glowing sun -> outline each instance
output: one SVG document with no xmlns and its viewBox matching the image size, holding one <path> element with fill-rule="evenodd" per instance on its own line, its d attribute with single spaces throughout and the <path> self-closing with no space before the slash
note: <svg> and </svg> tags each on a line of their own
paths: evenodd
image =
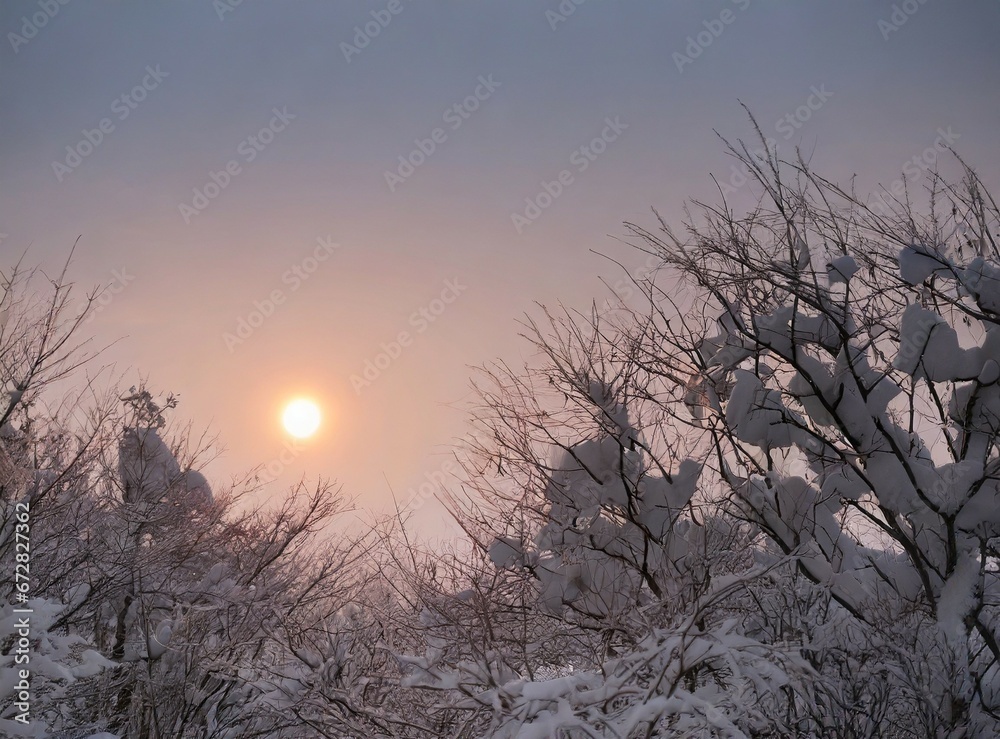
<svg viewBox="0 0 1000 739">
<path fill-rule="evenodd" d="M 312 436 L 320 426 L 321 414 L 318 404 L 308 399 L 301 398 L 291 401 L 285 408 L 282 415 L 282 423 L 287 432 L 297 438 L 306 438 Z"/>
</svg>

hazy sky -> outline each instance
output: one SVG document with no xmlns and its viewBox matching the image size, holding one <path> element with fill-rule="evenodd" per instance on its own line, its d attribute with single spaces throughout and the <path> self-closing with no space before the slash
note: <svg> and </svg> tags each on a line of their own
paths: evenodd
<svg viewBox="0 0 1000 739">
<path fill-rule="evenodd" d="M 862 190 L 898 179 L 905 165 L 946 134 L 989 183 L 1000 179 L 1000 5 L 996 2 L 620 2 L 242 2 L 74 2 L 6 0 L 0 8 L 0 264 L 7 264 L 30 244 L 29 263 L 56 264 L 82 234 L 72 275 L 82 287 L 112 284 L 116 292 L 88 328 L 103 341 L 125 337 L 104 355 L 130 378 L 145 374 L 154 388 L 181 394 L 178 416 L 219 433 L 229 451 L 207 470 L 216 482 L 261 463 L 284 468 L 275 490 L 302 475 L 335 477 L 363 508 L 384 508 L 391 486 L 400 499 L 445 463 L 453 439 L 464 433 L 470 367 L 498 357 L 517 365 L 526 351 L 515 322 L 537 302 L 582 307 L 608 296 L 599 278 L 618 275 L 593 249 L 639 264 L 616 239 L 626 219 L 651 224 L 651 206 L 676 219 L 686 198 L 714 199 L 711 173 L 727 181 L 732 167 L 712 129 L 732 138 L 750 134 L 742 100 L 789 157 L 799 144 L 823 173 L 844 182 L 855 172 Z M 327 417 L 322 433 L 281 464 L 284 435 L 275 419 L 283 402 L 299 392 L 321 399 Z M 427 533 L 441 532 L 441 509 L 428 504 L 414 520 Z M 350 378 L 364 373 L 367 361 L 385 366 L 365 388 Z M 408 340 L 391 362 L 378 356 L 403 331 Z M 548 207 L 530 212 L 526 198 Z"/>
</svg>

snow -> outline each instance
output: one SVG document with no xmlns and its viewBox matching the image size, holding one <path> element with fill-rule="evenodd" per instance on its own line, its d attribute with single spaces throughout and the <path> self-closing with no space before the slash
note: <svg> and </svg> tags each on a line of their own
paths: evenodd
<svg viewBox="0 0 1000 739">
<path fill-rule="evenodd" d="M 958 514 L 955 521 L 957 527 L 964 531 L 985 537 L 995 537 L 1000 536 L 1000 483 L 996 480 L 988 480 L 965 502 Z"/>
<path fill-rule="evenodd" d="M 830 374 L 821 366 L 809 367 L 808 379 L 801 370 L 796 372 L 788 386 L 788 392 L 800 402 L 807 414 L 813 422 L 821 426 L 831 426 L 835 424 L 835 418 L 824 405 L 825 396 L 829 394 L 828 387 L 832 384 L 828 378 Z M 804 369 L 810 365 L 812 358 L 806 356 L 802 363 Z M 817 393 L 814 387 L 818 388 L 821 393 Z"/>
<path fill-rule="evenodd" d="M 922 283 L 938 270 L 948 269 L 949 261 L 932 250 L 920 245 L 913 244 L 903 248 L 899 253 L 898 258 L 899 270 L 903 280 L 912 285 L 918 285 Z"/>
<path fill-rule="evenodd" d="M 183 484 L 187 494 L 187 500 L 195 504 L 210 505 L 213 501 L 213 494 L 206 477 L 200 472 L 193 470 L 188 470 L 184 475 Z"/>
<path fill-rule="evenodd" d="M 523 553 L 519 541 L 508 538 L 499 538 L 489 548 L 488 555 L 496 567 L 503 569 L 513 567 L 519 560 L 523 559 Z"/>
<path fill-rule="evenodd" d="M 832 260 L 828 266 L 828 273 L 830 284 L 847 283 L 859 269 L 856 261 L 851 255 L 844 255 Z"/>
<path fill-rule="evenodd" d="M 840 498 L 845 498 L 849 500 L 857 500 L 870 491 L 869 486 L 853 467 L 846 465 L 838 465 L 825 468 L 819 477 L 821 481 L 821 494 L 825 497 L 833 499 Z"/>
<path fill-rule="evenodd" d="M 150 659 L 155 660 L 161 658 L 169 648 L 172 635 L 173 625 L 169 619 L 159 623 L 156 628 L 148 643 L 148 655 Z"/>
<path fill-rule="evenodd" d="M 638 517 L 639 521 L 657 537 L 665 537 L 671 526 L 691 500 L 696 490 L 703 466 L 694 460 L 684 459 L 670 481 L 660 476 L 650 476 L 643 478 L 641 485 L 641 506 Z"/>
<path fill-rule="evenodd" d="M 975 299 L 980 308 L 994 314 L 1000 313 L 1000 268 L 996 264 L 981 257 L 977 257 L 958 273 L 958 277 L 962 284 Z"/>
<path fill-rule="evenodd" d="M 735 370 L 736 381 L 726 409 L 726 422 L 734 431 L 737 437 L 745 442 L 769 448 L 781 448 L 790 446 L 792 442 L 791 430 L 784 420 L 787 411 L 778 392 L 764 387 L 763 383 L 754 373 L 743 370 Z"/>
<path fill-rule="evenodd" d="M 983 356 L 980 348 L 960 349 L 957 332 L 940 315 L 917 304 L 911 304 L 904 310 L 901 321 L 899 350 L 894 363 L 895 367 L 915 377 L 925 376 L 930 382 L 938 382 L 975 379 L 983 370 Z"/>
<path fill-rule="evenodd" d="M 962 640 L 966 639 L 965 619 L 977 605 L 976 591 L 979 583 L 979 563 L 976 557 L 965 553 L 941 589 L 937 606 L 938 622 L 948 637 Z"/>
<path fill-rule="evenodd" d="M 205 476 L 196 470 L 183 471 L 173 453 L 154 428 L 126 429 L 119 446 L 119 472 L 126 502 L 159 502 L 166 496 L 173 503 L 187 507 L 212 504 L 213 500 L 212 490 Z"/>
<path fill-rule="evenodd" d="M 127 429 L 121 442 L 119 454 L 119 471 L 125 490 L 126 501 L 155 501 L 181 478 L 181 469 L 176 459 L 155 428 L 143 428 L 141 429 Z"/>
<path fill-rule="evenodd" d="M 987 385 L 993 384 L 1000 380 L 1000 364 L 994 358 L 989 358 L 984 362 L 983 367 L 977 379 L 980 384 Z"/>
</svg>

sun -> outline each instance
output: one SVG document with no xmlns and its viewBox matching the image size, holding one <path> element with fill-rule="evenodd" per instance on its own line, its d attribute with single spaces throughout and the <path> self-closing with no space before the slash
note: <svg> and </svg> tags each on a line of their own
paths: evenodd
<svg viewBox="0 0 1000 739">
<path fill-rule="evenodd" d="M 285 408 L 282 415 L 282 423 L 287 432 L 297 438 L 307 438 L 313 435 L 320 426 L 321 418 L 321 412 L 319 407 L 314 401 L 304 398 L 300 398 L 290 402 Z"/>
</svg>

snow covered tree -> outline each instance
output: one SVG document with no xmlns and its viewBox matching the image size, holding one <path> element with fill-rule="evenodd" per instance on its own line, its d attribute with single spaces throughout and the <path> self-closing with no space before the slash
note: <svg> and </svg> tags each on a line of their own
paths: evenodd
<svg viewBox="0 0 1000 739">
<path fill-rule="evenodd" d="M 636 346 L 626 334 L 605 328 L 597 316 L 550 316 L 548 329 L 528 323 L 540 362 L 520 372 L 501 366 L 488 370 L 467 465 L 470 491 L 451 498 L 454 515 L 508 583 L 489 594 L 500 604 L 515 605 L 509 594 L 517 591 L 532 627 L 521 650 L 503 648 L 498 636 L 484 635 L 482 653 L 469 652 L 461 662 L 444 660 L 433 650 L 413 663 L 416 681 L 430 687 L 459 686 L 468 697 L 460 706 L 477 706 L 489 715 L 490 736 L 644 736 L 733 735 L 741 725 L 781 733 L 788 726 L 760 708 L 805 692 L 813 672 L 800 652 L 781 643 L 757 640 L 743 628 L 742 609 L 749 585 L 790 563 L 786 558 L 758 557 L 753 529 L 739 521 L 725 518 L 697 496 L 704 462 L 694 460 L 686 437 L 670 433 L 659 404 L 645 392 Z"/>
<path fill-rule="evenodd" d="M 63 275 L 51 282 L 51 295 L 35 290 L 31 272 L 18 267 L 0 286 L 0 380 L 6 393 L 0 407 L 0 556 L 11 566 L 23 562 L 28 585 L 4 575 L 0 622 L 0 732 L 5 736 L 127 736 L 131 737 L 244 736 L 302 736 L 311 719 L 275 699 L 275 676 L 296 660 L 297 627 L 323 628 L 326 618 L 356 597 L 362 544 L 351 537 L 337 542 L 320 542 L 318 533 L 344 505 L 334 486 L 321 481 L 314 490 L 299 486 L 273 507 L 247 506 L 245 499 L 257 492 L 252 477 L 214 494 L 198 470 L 211 452 L 211 443 L 167 424 L 176 398 L 159 399 L 143 388 L 100 390 L 100 376 L 77 371 L 91 355 L 77 337 L 86 313 L 70 311 L 70 286 Z M 17 667 L 30 667 L 31 721 L 19 721 Z M 27 637 L 15 608 L 32 609 Z"/>
<path fill-rule="evenodd" d="M 68 626 L 86 610 L 92 584 L 85 573 L 91 553 L 83 535 L 95 514 L 95 504 L 87 494 L 87 482 L 100 452 L 101 427 L 108 414 L 92 384 L 85 383 L 65 393 L 61 403 L 44 395 L 52 386 L 76 373 L 95 356 L 79 333 L 96 292 L 81 301 L 82 311 L 72 311 L 72 285 L 67 278 L 68 259 L 61 272 L 52 279 L 17 262 L 9 272 L 0 275 L 0 381 L 4 394 L 0 403 L 0 559 L 7 564 L 0 580 L 0 664 L 5 676 L 0 694 L 0 733 L 18 736 L 48 735 L 47 726 L 60 725 L 76 711 L 71 691 L 112 664 L 85 637 Z M 18 720 L 16 676 L 28 664 L 31 670 L 32 722 Z M 25 638 L 16 608 L 31 609 L 30 636 Z M 74 412 L 81 412 L 75 423 L 68 423 Z M 37 288 L 42 277 L 47 288 Z"/>
<path fill-rule="evenodd" d="M 802 160 L 787 162 L 739 143 L 729 149 L 753 174 L 760 199 L 750 212 L 699 203 L 682 239 L 661 218 L 659 233 L 628 223 L 637 247 L 662 261 L 658 273 L 634 281 L 647 307 L 611 323 L 600 314 L 549 316 L 550 327 L 527 324 L 539 360 L 519 371 L 502 366 L 488 372 L 469 469 L 473 493 L 452 500 L 457 517 L 498 568 L 532 581 L 538 609 L 578 634 L 599 635 L 599 651 L 581 637 L 554 679 L 531 678 L 525 660 L 496 675 L 482 659 L 463 670 L 479 674 L 479 702 L 491 705 L 499 734 L 680 735 L 702 729 L 724 736 L 992 736 L 1000 732 L 1000 559 L 1000 252 L 997 248 L 998 209 L 976 174 L 962 163 L 959 185 L 936 174 L 928 180 L 925 207 L 903 197 L 891 215 L 819 175 Z M 433 669 L 428 684 L 455 685 L 464 671 Z"/>
<path fill-rule="evenodd" d="M 974 172 L 963 165 L 964 181 L 954 186 L 938 175 L 931 178 L 924 212 L 905 199 L 890 216 L 869 208 L 858 197 L 815 174 L 803 161 L 783 163 L 774 156 L 758 157 L 743 146 L 730 149 L 752 170 L 768 204 L 738 218 L 726 205 L 703 208 L 703 222 L 690 224 L 684 241 L 665 226 L 659 235 L 634 225 L 630 231 L 676 275 L 700 289 L 702 300 L 681 310 L 658 300 L 635 343 L 648 376 L 666 377 L 664 405 L 676 423 L 689 425 L 708 452 L 715 478 L 729 490 L 734 511 L 759 528 L 852 617 L 909 654 L 918 669 L 900 669 L 924 706 L 920 730 L 945 735 L 995 735 L 1000 727 L 1000 631 L 996 547 L 1000 526 L 1000 423 L 1000 252 L 997 248 L 998 210 Z M 921 636 L 908 646 L 886 628 L 887 603 L 896 622 L 905 616 Z"/>
<path fill-rule="evenodd" d="M 108 729 L 126 737 L 299 735 L 312 718 L 298 711 L 294 669 L 301 630 L 321 628 L 328 616 L 349 602 L 357 585 L 353 567 L 363 549 L 353 538 L 337 543 L 319 542 L 316 535 L 343 506 L 343 499 L 329 483 L 320 482 L 312 491 L 300 484 L 279 506 L 248 506 L 244 500 L 257 490 L 253 482 L 214 495 L 193 465 L 205 451 L 203 442 L 190 442 L 188 430 L 171 434 L 165 416 L 176 404 L 172 395 L 161 402 L 144 389 L 132 388 L 123 399 L 126 411 L 118 420 L 115 453 L 106 460 L 103 497 L 109 509 L 102 540 L 105 567 L 114 573 L 114 587 L 107 587 L 96 614 L 99 644 L 118 667 L 103 687 L 104 702 L 94 719 L 104 715 Z"/>
</svg>

